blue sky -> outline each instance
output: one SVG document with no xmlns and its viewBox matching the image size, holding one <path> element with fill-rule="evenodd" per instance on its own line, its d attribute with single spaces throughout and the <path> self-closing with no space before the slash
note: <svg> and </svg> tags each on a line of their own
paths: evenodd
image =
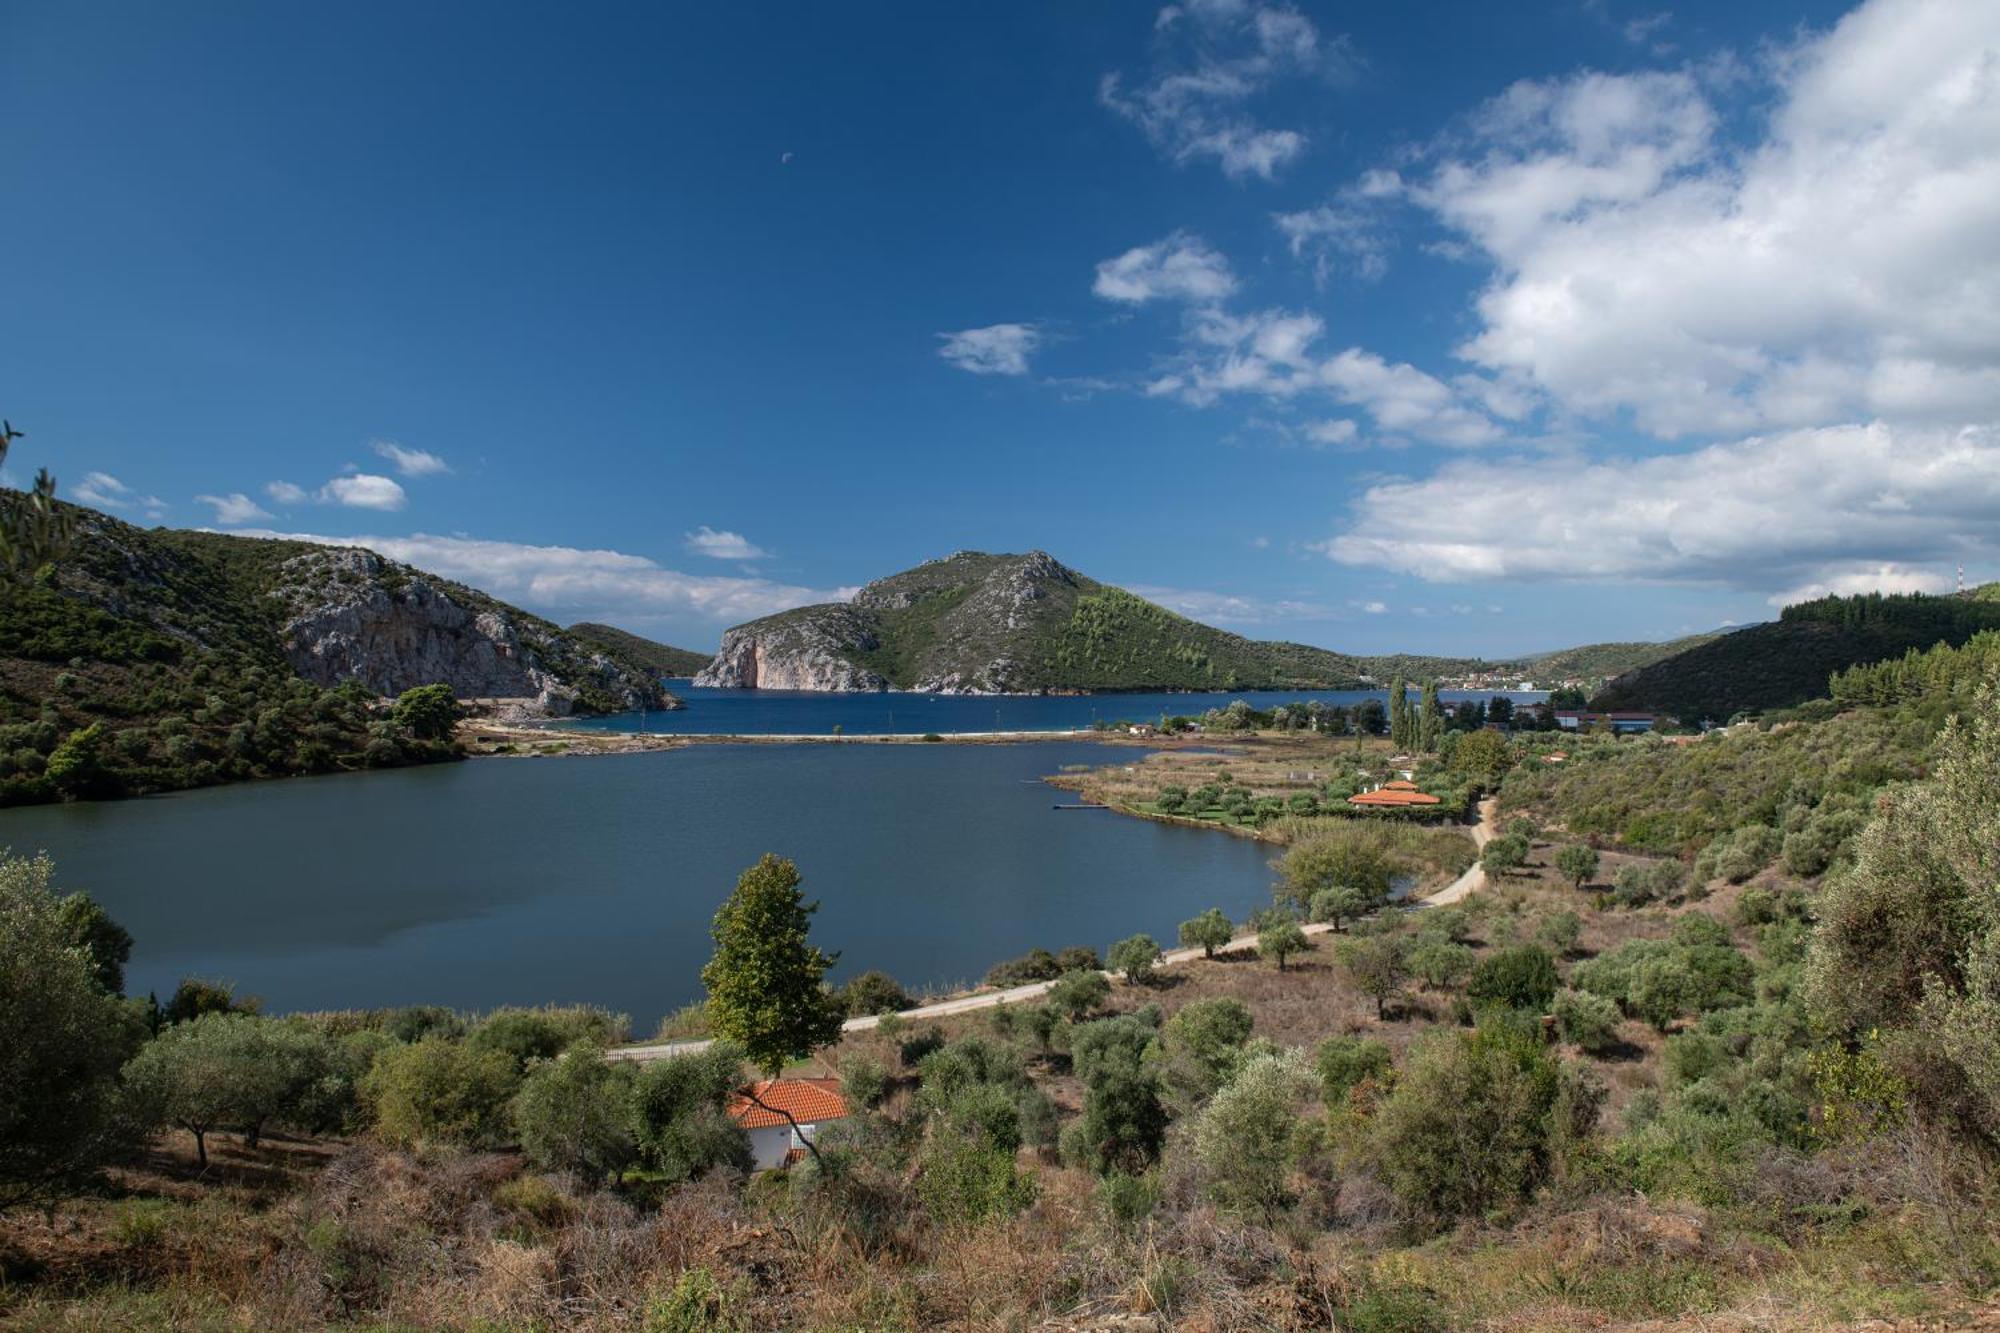
<svg viewBox="0 0 2000 1333">
<path fill-rule="evenodd" d="M 0 5 L 0 292 L 0 408 L 25 431 L 12 470 L 50 466 L 69 496 L 137 521 L 360 539 L 567 621 L 593 617 L 705 649 L 724 626 L 961 548 L 1046 549 L 1079 568 L 1238 631 L 1350 649 L 1511 653 L 1593 639 L 1654 638 L 1763 617 L 1801 591 L 1932 587 L 2000 571 L 2000 7 L 1949 0 L 1766 4 L 1108 5 L 660 6 L 15 4 Z"/>
</svg>

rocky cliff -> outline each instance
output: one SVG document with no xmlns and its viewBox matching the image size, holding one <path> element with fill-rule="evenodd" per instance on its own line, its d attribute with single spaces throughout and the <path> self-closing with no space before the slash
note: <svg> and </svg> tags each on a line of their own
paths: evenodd
<svg viewBox="0 0 2000 1333">
<path fill-rule="evenodd" d="M 286 659 L 302 677 L 327 687 L 355 679 L 376 694 L 394 695 L 417 684 L 446 683 L 460 699 L 517 699 L 519 710 L 556 718 L 576 712 L 668 707 L 674 704 L 647 671 L 616 661 L 604 651 L 571 638 L 523 612 L 452 586 L 361 548 L 320 548 L 293 556 L 277 566 L 277 584 L 265 595 L 282 607 L 281 638 Z"/>
<path fill-rule="evenodd" d="M 714 687 L 856 691 L 895 689 L 932 693 L 993 694 L 1064 690 L 1336 688 L 1360 683 L 1352 658 L 1301 645 L 1256 642 L 1188 620 L 1120 589 L 1094 581 L 1041 552 L 1005 555 L 963 551 L 866 585 L 850 603 L 805 607 L 727 630 L 717 657 L 694 683 Z"/>
</svg>

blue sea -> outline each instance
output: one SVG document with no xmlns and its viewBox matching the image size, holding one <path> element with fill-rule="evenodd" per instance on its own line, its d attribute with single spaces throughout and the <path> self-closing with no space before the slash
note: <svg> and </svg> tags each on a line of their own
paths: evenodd
<svg viewBox="0 0 2000 1333">
<path fill-rule="evenodd" d="M 843 694 L 818 692 L 695 688 L 684 679 L 668 683 L 686 708 L 580 719 L 562 725 L 600 730 L 701 735 L 829 735 L 838 727 L 845 735 L 1061 731 L 1087 729 L 1100 722 L 1155 722 L 1164 715 L 1196 715 L 1241 698 L 1259 710 L 1312 700 L 1348 707 L 1369 698 L 1387 701 L 1387 689 L 1328 691 L 1154 692 L 1060 696 L 964 696 L 890 692 Z M 1504 695 L 1518 702 L 1537 702 L 1547 697 L 1542 691 L 1446 691 L 1441 692 L 1442 700 L 1483 699 Z"/>
</svg>

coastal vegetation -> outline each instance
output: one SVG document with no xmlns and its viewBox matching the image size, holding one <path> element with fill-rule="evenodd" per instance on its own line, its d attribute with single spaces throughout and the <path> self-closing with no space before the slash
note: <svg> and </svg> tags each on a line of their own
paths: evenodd
<svg viewBox="0 0 2000 1333">
<path fill-rule="evenodd" d="M 1632 906 L 1600 887 L 1656 861 L 1611 847 L 1582 875 L 1579 837 L 1556 820 L 1509 817 L 1522 864 L 1459 905 L 1411 911 L 1382 905 L 1383 870 L 1407 840 L 1462 832 L 1347 820 L 1336 840 L 1292 842 L 1281 859 L 1274 907 L 1191 961 L 1160 967 L 1156 942 L 1135 936 L 1110 950 L 1115 981 L 1090 956 L 1031 958 L 1015 975 L 1057 973 L 1046 998 L 842 1033 L 813 916 L 796 867 L 771 857 L 750 868 L 717 917 L 707 1021 L 730 1040 L 640 1066 L 613 1058 L 624 1020 L 589 1010 L 514 1010 L 476 1018 L 423 1009 L 273 1017 L 188 1004 L 156 1017 L 106 987 L 121 948 L 114 924 L 66 905 L 47 861 L 7 860 L 0 877 L 14 948 L 0 962 L 9 1031 L 53 1034 L 7 1050 L 3 1315 L 29 1325 L 724 1327 L 1087 1326 L 1111 1313 L 1143 1325 L 1365 1329 L 1571 1327 L 1683 1318 L 1820 1329 L 1880 1315 L 1949 1319 L 2000 1286 L 1993 1173 L 2000 1138 L 1991 1006 L 2000 699 L 1985 692 L 1938 732 L 1924 773 L 1881 795 L 1835 868 L 1810 877 L 1773 863 L 1695 897 L 1665 888 Z M 789 1171 L 756 1175 L 727 1105 L 753 1066 L 823 1071 L 842 1080 L 850 1108 Z M 1339 931 L 1309 933 L 1299 905 L 1340 891 Z M 1639 759 L 1660 746 L 1604 741 Z"/>
<path fill-rule="evenodd" d="M 591 622 L 579 622 L 567 626 L 567 634 L 600 650 L 647 669 L 662 679 L 692 677 L 710 662 L 710 655 L 661 643 L 609 625 Z"/>
</svg>

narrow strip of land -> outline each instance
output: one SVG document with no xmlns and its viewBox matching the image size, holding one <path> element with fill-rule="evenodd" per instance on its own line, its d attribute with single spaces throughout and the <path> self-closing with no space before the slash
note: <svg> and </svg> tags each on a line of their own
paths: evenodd
<svg viewBox="0 0 2000 1333">
<path fill-rule="evenodd" d="M 1037 999 L 1047 994 L 1056 982 L 1043 981 L 997 991 L 979 992 L 900 1011 L 895 1016 L 903 1021 L 949 1016 Z M 608 1058 L 635 1061 L 651 1061 L 697 1052 L 709 1046 L 713 1039 L 691 1039 L 624 1046 L 607 1052 Z M 1486 876 L 1478 861 L 1447 887 L 1414 902 L 1419 907 L 1440 906 L 1458 902 L 1485 885 Z M 1489 796 L 1479 804 L 1480 820 L 1471 832 L 1476 846 L 1481 848 L 1497 834 L 1496 799 Z M 1208 952 L 1199 946 L 1165 950 L 1156 966 L 1176 967 L 1204 958 Z M 844 1032 L 863 1032 L 878 1027 L 886 1015 L 872 1015 L 848 1019 L 843 1025 Z M 1236 936 L 1216 952 L 1227 952 L 1256 946 L 1258 936 L 1253 932 Z M 1301 928 L 1308 937 L 1331 933 L 1334 928 L 1326 923 L 1307 923 Z M 1107 971 L 1105 975 L 1115 980 L 1117 975 Z"/>
</svg>

